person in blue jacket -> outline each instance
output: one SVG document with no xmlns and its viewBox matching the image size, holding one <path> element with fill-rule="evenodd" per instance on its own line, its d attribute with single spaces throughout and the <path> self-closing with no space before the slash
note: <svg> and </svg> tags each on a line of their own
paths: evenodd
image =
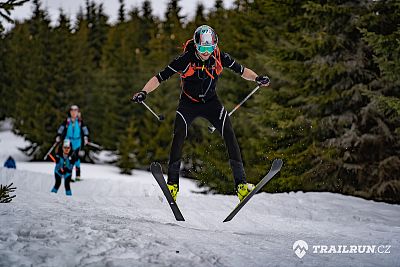
<svg viewBox="0 0 400 267">
<path fill-rule="evenodd" d="M 70 183 L 72 174 L 72 170 L 75 163 L 78 157 L 76 151 L 72 151 L 71 146 L 71 141 L 68 139 L 64 139 L 63 144 L 61 150 L 57 151 L 55 158 L 56 164 L 54 172 L 55 176 L 55 184 L 51 192 L 57 193 L 60 186 L 62 178 L 64 178 L 64 186 L 65 184 L 66 195 L 71 196 L 72 192 L 70 187 Z"/>
<path fill-rule="evenodd" d="M 75 162 L 76 172 L 76 180 L 79 181 L 81 177 L 81 170 L 80 165 L 79 152 L 82 148 L 82 144 L 87 145 L 89 141 L 89 131 L 87 127 L 83 122 L 80 116 L 80 111 L 78 105 L 72 105 L 70 108 L 69 113 L 67 118 L 60 126 L 57 131 L 56 142 L 59 143 L 63 139 L 70 139 L 72 147 L 72 151 L 77 155 L 77 161 Z"/>
</svg>

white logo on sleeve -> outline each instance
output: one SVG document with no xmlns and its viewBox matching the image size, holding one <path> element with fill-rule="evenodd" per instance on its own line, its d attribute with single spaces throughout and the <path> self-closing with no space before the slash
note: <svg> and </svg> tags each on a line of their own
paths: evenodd
<svg viewBox="0 0 400 267">
<path fill-rule="evenodd" d="M 301 259 L 305 255 L 307 250 L 308 250 L 308 245 L 305 241 L 301 240 L 296 240 L 293 245 L 293 249 L 296 255 Z"/>
</svg>

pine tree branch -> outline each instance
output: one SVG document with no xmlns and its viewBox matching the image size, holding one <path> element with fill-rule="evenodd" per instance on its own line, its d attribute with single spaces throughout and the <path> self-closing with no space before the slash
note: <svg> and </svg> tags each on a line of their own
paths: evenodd
<svg viewBox="0 0 400 267">
<path fill-rule="evenodd" d="M 14 22 L 9 16 L 4 14 L 0 11 L 0 17 L 4 18 L 7 22 L 11 23 L 15 23 Z M 7 13 L 9 13 L 8 11 Z"/>
<path fill-rule="evenodd" d="M 21 6 L 25 3 L 31 0 L 9 0 L 5 2 L 0 2 L 0 8 L 5 9 L 11 10 L 14 8 L 12 7 Z"/>
<path fill-rule="evenodd" d="M 10 193 L 13 193 L 15 191 L 16 187 L 12 187 L 13 183 L 12 183 L 7 186 L 4 186 L 0 184 L 0 203 L 8 203 L 12 201 L 12 199 L 16 197 L 16 195 L 10 196 Z"/>
<path fill-rule="evenodd" d="M 10 16 L 11 15 L 11 11 L 15 9 L 14 8 L 18 6 L 22 6 L 22 5 L 31 0 L 9 0 L 5 2 L 0 2 L 0 10 L 2 10 L 7 13 L 5 14 L 1 12 L 0 11 L 0 16 L 6 20 L 11 23 L 14 23 L 14 19 L 13 21 Z"/>
</svg>

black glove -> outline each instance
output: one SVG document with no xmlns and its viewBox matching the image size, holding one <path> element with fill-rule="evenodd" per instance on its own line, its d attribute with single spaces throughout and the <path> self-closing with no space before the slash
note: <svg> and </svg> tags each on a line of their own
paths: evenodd
<svg viewBox="0 0 400 267">
<path fill-rule="evenodd" d="M 265 76 L 260 76 L 256 77 L 255 82 L 256 80 L 257 84 L 261 86 L 262 85 L 266 85 L 271 82 L 270 81 L 270 80 L 268 76 L 264 75 Z"/>
<path fill-rule="evenodd" d="M 141 91 L 137 93 L 132 97 L 132 101 L 137 103 L 141 103 L 142 102 L 146 99 L 147 93 L 148 92 L 141 90 L 143 91 Z"/>
</svg>

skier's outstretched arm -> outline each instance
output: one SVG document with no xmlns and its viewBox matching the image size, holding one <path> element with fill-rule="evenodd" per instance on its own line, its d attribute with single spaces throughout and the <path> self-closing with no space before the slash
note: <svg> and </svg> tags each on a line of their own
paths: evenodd
<svg viewBox="0 0 400 267">
<path fill-rule="evenodd" d="M 257 75 L 254 71 L 250 69 L 245 67 L 243 72 L 242 77 L 243 78 L 250 81 L 254 81 L 258 83 L 261 86 L 268 86 L 270 85 L 270 81 L 268 77 L 266 76 L 261 76 Z"/>
<path fill-rule="evenodd" d="M 241 75 L 241 77 L 247 80 L 257 82 L 259 86 L 269 86 L 270 82 L 270 80 L 267 75 L 260 76 L 250 69 L 245 67 L 232 58 L 228 53 L 222 52 L 221 53 L 221 62 L 223 67 L 226 67 L 237 73 Z"/>
<path fill-rule="evenodd" d="M 160 83 L 157 78 L 156 76 L 153 76 L 145 85 L 142 90 L 143 92 L 144 90 L 147 94 L 151 92 L 157 88 L 160 84 Z"/>
<path fill-rule="evenodd" d="M 189 54 L 186 52 L 176 58 L 160 72 L 149 80 L 141 91 L 137 93 L 133 96 L 132 101 L 139 103 L 143 102 L 146 98 L 147 94 L 151 92 L 157 88 L 160 84 L 162 82 L 167 80 L 176 73 L 181 73 L 188 65 L 189 61 Z"/>
</svg>

